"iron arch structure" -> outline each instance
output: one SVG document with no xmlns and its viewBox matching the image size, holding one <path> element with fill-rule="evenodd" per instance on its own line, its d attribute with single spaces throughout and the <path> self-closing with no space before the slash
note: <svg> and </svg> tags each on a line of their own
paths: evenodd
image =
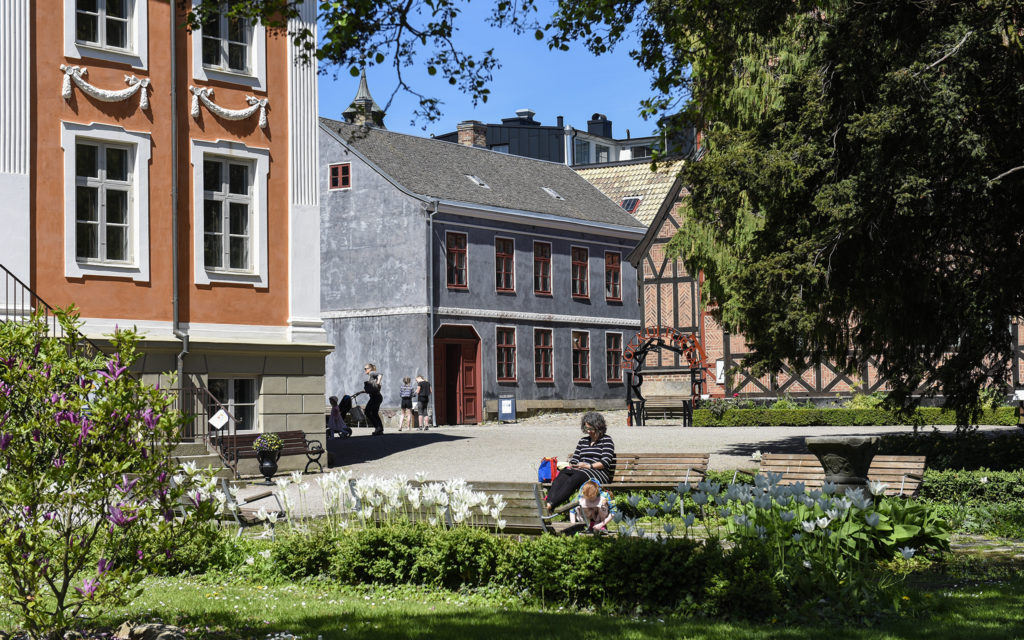
<svg viewBox="0 0 1024 640">
<path fill-rule="evenodd" d="M 690 375 L 691 397 L 695 403 L 705 391 L 707 356 L 702 344 L 695 334 L 682 332 L 672 327 L 657 326 L 646 328 L 635 335 L 624 349 L 622 354 L 623 368 L 626 378 L 626 397 L 628 409 L 628 424 L 642 426 L 646 418 L 646 399 L 641 392 L 647 355 L 653 352 L 665 351 L 680 355 L 685 363 L 684 375 Z M 688 407 L 684 406 L 684 411 L 694 408 L 695 404 Z"/>
</svg>

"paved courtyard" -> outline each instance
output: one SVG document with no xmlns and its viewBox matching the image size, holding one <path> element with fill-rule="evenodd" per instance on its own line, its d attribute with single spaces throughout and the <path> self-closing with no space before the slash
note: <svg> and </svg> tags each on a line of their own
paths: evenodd
<svg viewBox="0 0 1024 640">
<path fill-rule="evenodd" d="M 344 467 L 356 476 L 405 474 L 411 477 L 422 471 L 428 480 L 443 480 L 459 477 L 469 480 L 534 481 L 539 459 L 556 455 L 561 461 L 568 458 L 581 434 L 579 427 L 581 413 L 537 416 L 511 424 L 491 423 L 467 426 L 445 426 L 427 431 L 398 432 L 391 428 L 381 437 L 370 437 L 370 429 L 356 429 L 353 437 L 328 442 L 336 467 Z M 605 413 L 609 432 L 619 452 L 709 452 L 711 469 L 722 470 L 757 467 L 751 456 L 755 451 L 806 453 L 804 438 L 816 435 L 877 435 L 909 432 L 911 427 L 723 427 L 687 428 L 667 423 L 636 427 L 627 427 L 625 410 Z M 312 488 L 306 496 L 311 512 L 318 513 L 319 488 L 315 473 L 306 477 Z M 981 428 L 989 432 L 1015 431 L 1017 426 Z M 953 427 L 939 427 L 944 431 L 951 431 Z"/>
</svg>

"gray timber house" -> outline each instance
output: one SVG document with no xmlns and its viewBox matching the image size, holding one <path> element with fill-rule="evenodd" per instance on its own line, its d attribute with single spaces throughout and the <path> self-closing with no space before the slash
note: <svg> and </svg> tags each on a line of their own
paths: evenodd
<svg viewBox="0 0 1024 640">
<path fill-rule="evenodd" d="M 636 270 L 626 259 L 647 228 L 566 165 L 392 132 L 367 124 L 351 124 L 320 118 L 321 263 L 321 313 L 328 338 L 337 348 L 326 360 L 326 385 L 329 396 L 362 390 L 362 363 L 373 362 L 383 374 L 384 414 L 398 407 L 401 378 L 423 374 L 433 385 L 432 407 L 438 424 L 476 423 L 497 412 L 498 395 L 514 394 L 519 413 L 535 409 L 623 408 L 625 395 L 620 364 L 621 351 L 641 327 Z"/>
</svg>

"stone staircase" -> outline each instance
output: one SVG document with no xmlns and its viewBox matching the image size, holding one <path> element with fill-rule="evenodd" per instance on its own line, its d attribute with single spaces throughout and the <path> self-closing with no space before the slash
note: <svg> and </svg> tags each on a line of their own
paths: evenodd
<svg viewBox="0 0 1024 640">
<path fill-rule="evenodd" d="M 216 477 L 222 477 L 232 479 L 236 476 L 231 469 L 225 467 L 223 461 L 217 453 L 210 453 L 205 444 L 189 442 L 179 442 L 171 453 L 174 461 L 179 464 L 194 462 L 198 468 L 211 467 L 218 470 Z"/>
</svg>

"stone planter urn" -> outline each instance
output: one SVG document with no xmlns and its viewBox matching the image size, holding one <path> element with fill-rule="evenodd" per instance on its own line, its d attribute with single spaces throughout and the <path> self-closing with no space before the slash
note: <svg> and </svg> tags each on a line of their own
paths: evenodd
<svg viewBox="0 0 1024 640">
<path fill-rule="evenodd" d="M 259 471 L 265 478 L 264 485 L 273 485 L 272 478 L 276 473 L 278 469 L 278 461 L 282 451 L 278 450 L 257 451 L 257 457 L 259 464 Z"/>
<path fill-rule="evenodd" d="M 859 488 L 867 489 L 869 467 L 879 445 L 879 438 L 875 436 L 823 436 L 806 438 L 806 446 L 817 457 L 825 472 L 825 481 L 836 484 L 840 493 L 845 493 L 848 489 Z"/>
</svg>

